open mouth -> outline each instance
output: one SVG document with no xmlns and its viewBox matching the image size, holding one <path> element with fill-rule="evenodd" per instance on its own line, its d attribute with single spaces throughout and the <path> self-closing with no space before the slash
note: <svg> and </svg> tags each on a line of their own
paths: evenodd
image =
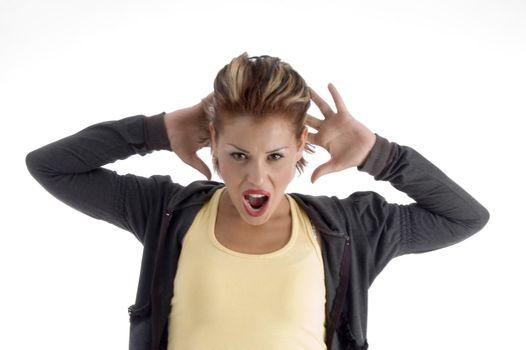
<svg viewBox="0 0 526 350">
<path fill-rule="evenodd" d="M 264 213 L 268 202 L 271 195 L 266 192 L 258 190 L 256 191 L 246 191 L 243 193 L 244 203 L 245 208 L 249 215 L 254 216 L 259 216 Z"/>
</svg>

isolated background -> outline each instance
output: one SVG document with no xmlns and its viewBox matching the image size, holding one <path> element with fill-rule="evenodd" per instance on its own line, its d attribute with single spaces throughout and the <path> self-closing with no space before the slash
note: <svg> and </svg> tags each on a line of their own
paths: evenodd
<svg viewBox="0 0 526 350">
<path fill-rule="evenodd" d="M 526 115 L 526 1 L 498 0 L 384 1 L 118 1 L 0 0 L 0 99 L 2 167 L 0 171 L 2 190 L 0 253 L 0 349 L 125 349 L 128 345 L 128 306 L 134 302 L 142 248 L 133 236 L 113 226 L 86 217 L 53 198 L 32 179 L 25 168 L 24 157 L 29 151 L 97 122 L 140 114 L 151 115 L 192 105 L 211 91 L 214 74 L 234 57 L 245 51 L 252 55 L 269 54 L 290 62 L 323 97 L 330 98 L 325 86 L 332 81 L 342 93 L 352 114 L 374 131 L 391 140 L 417 149 L 475 196 L 491 211 L 491 221 L 483 231 L 459 245 L 426 254 L 396 258 L 371 287 L 368 337 L 372 349 L 525 349 L 525 257 L 524 119 Z M 291 185 L 290 191 L 343 196 L 358 190 L 376 190 L 393 202 L 408 203 L 408 197 L 354 169 L 321 178 L 314 186 L 307 181 L 313 169 L 327 159 L 321 150 L 309 159 L 308 171 Z M 109 166 L 121 173 L 170 174 L 175 181 L 185 184 L 202 177 L 168 152 L 158 152 L 144 157 L 136 156 Z M 200 154 L 209 162 L 207 149 Z"/>
</svg>

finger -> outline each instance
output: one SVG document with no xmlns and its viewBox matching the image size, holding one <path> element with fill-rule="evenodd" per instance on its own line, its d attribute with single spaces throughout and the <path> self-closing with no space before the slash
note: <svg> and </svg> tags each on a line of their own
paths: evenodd
<svg viewBox="0 0 526 350">
<path fill-rule="evenodd" d="M 307 138 L 307 142 L 308 142 L 315 145 L 321 146 L 318 140 L 318 134 L 316 133 L 308 133 Z"/>
<path fill-rule="evenodd" d="M 319 129 L 323 121 L 312 116 L 308 114 L 307 115 L 305 122 L 306 125 L 313 128 L 317 130 Z"/>
<path fill-rule="evenodd" d="M 345 112 L 347 112 L 347 109 L 343 100 L 343 99 L 336 88 L 331 82 L 328 86 L 328 88 L 335 103 L 337 110 L 338 113 Z"/>
<path fill-rule="evenodd" d="M 329 161 L 323 164 L 316 168 L 312 174 L 311 179 L 311 183 L 313 183 L 319 179 L 322 176 L 336 171 L 332 162 L 332 160 L 329 160 Z"/>
<path fill-rule="evenodd" d="M 195 154 L 192 157 L 186 160 L 183 160 L 184 162 L 192 167 L 201 173 L 209 180 L 211 179 L 211 172 L 207 165 Z"/>
<path fill-rule="evenodd" d="M 324 100 L 311 88 L 310 91 L 312 101 L 314 102 L 325 117 L 329 117 L 333 115 L 334 113 L 332 109 L 328 103 Z"/>
<path fill-rule="evenodd" d="M 196 160 L 195 164 L 196 166 L 195 168 L 200 172 L 209 180 L 211 179 L 211 172 L 207 165 L 199 158 L 196 155 Z"/>
</svg>

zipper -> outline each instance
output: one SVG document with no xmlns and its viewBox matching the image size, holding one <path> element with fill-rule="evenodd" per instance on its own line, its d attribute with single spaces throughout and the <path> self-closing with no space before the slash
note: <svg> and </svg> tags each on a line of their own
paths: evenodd
<svg viewBox="0 0 526 350">
<path fill-rule="evenodd" d="M 160 308 L 158 296 L 154 296 L 154 287 L 159 286 L 158 277 L 159 260 L 161 248 L 164 243 L 166 235 L 167 235 L 168 227 L 171 221 L 173 209 L 169 208 L 163 215 L 159 237 L 158 244 L 156 251 L 154 266 L 153 271 L 152 284 L 150 287 L 150 294 L 152 310 L 151 312 L 152 326 L 152 343 L 156 346 L 160 343 L 161 337 L 160 316 L 159 312 Z"/>
<path fill-rule="evenodd" d="M 329 316 L 328 325 L 326 331 L 327 346 L 330 347 L 336 328 L 337 323 L 340 318 L 346 295 L 348 289 L 348 285 L 350 269 L 350 237 L 348 233 L 341 235 L 335 235 L 333 232 L 332 236 L 336 236 L 345 239 L 344 251 L 342 256 L 339 280 L 340 281 L 337 287 L 333 306 Z"/>
</svg>

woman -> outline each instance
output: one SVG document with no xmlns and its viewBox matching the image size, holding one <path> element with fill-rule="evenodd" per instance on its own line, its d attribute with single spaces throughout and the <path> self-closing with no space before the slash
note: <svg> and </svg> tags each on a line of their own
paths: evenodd
<svg viewBox="0 0 526 350">
<path fill-rule="evenodd" d="M 413 149 L 393 143 L 373 133 L 351 116 L 336 88 L 328 85 L 337 108 L 334 112 L 287 63 L 270 56 L 253 57 L 243 54 L 224 67 L 216 76 L 213 94 L 192 107 L 150 117 L 138 116 L 97 124 L 30 153 L 26 161 L 31 174 L 52 194 L 69 205 L 91 216 L 108 221 L 133 233 L 144 245 L 139 285 L 135 302 L 130 308 L 130 349 L 366 349 L 367 290 L 374 279 L 392 258 L 404 254 L 429 251 L 459 242 L 482 228 L 489 219 L 488 212 L 472 197 Z M 312 181 L 327 173 L 355 167 L 391 184 L 415 200 L 411 205 L 390 204 L 373 191 L 356 193 L 344 199 L 284 193 L 296 171 L 304 168 L 303 152 L 310 150 L 309 143 L 326 148 L 331 159 L 313 172 Z M 120 176 L 101 166 L 137 153 L 143 155 L 156 150 L 170 150 L 210 179 L 211 172 L 195 151 L 211 145 L 214 167 L 225 183 L 197 181 L 185 187 L 172 182 L 168 176 L 141 177 L 133 175 Z M 323 121 L 306 114 L 311 98 L 323 113 Z M 306 124 L 318 132 L 308 134 Z"/>
</svg>

